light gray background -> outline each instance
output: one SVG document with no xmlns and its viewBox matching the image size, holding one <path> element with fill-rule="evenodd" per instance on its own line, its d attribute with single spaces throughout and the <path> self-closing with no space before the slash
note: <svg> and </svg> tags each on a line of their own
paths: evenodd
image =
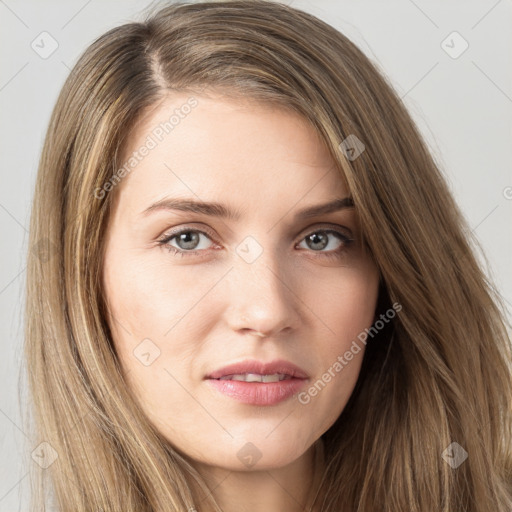
<svg viewBox="0 0 512 512">
<path fill-rule="evenodd" d="M 449 1 L 445 0 L 389 0 L 293 1 L 287 3 L 312 13 L 339 29 L 357 44 L 389 78 L 420 127 L 456 198 L 483 247 L 490 265 L 487 271 L 506 301 L 510 312 L 512 308 L 512 168 L 511 164 L 512 120 L 512 0 Z M 34 446 L 27 445 L 18 399 L 18 381 L 21 370 L 23 305 L 29 212 L 37 165 L 49 117 L 60 88 L 78 56 L 97 36 L 116 25 L 141 18 L 140 14 L 151 2 L 82 0 L 39 2 L 35 0 L 0 0 L 0 110 L 1 185 L 0 190 L 1 261 L 0 272 L 0 373 L 1 377 L 0 422 L 1 459 L 0 476 L 0 511 L 28 510 L 28 464 L 33 463 L 29 455 Z M 45 60 L 30 47 L 33 41 L 42 46 L 40 33 L 47 31 L 58 43 L 58 49 Z M 441 43 L 455 30 L 470 44 L 458 58 L 452 58 L 442 46 L 449 45 L 454 53 L 461 48 L 461 40 L 452 37 Z"/>
</svg>

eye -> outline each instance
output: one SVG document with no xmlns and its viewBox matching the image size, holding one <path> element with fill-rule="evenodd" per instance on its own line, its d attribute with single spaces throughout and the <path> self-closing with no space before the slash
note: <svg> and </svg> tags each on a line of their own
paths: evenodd
<svg viewBox="0 0 512 512">
<path fill-rule="evenodd" d="M 302 242 L 298 246 L 305 243 L 306 245 L 305 249 L 311 249 L 313 252 L 326 253 L 325 255 L 337 255 L 344 250 L 353 242 L 353 239 L 339 231 L 331 229 L 324 229 L 312 232 L 304 237 Z"/>
<path fill-rule="evenodd" d="M 175 254 L 188 255 L 187 253 L 193 253 L 197 251 L 202 251 L 209 248 L 201 244 L 201 238 L 211 239 L 211 235 L 202 231 L 188 228 L 187 230 L 186 228 L 174 233 L 173 233 L 158 241 L 159 245 L 163 246 Z M 174 240 L 177 246 L 171 245 Z"/>
<path fill-rule="evenodd" d="M 186 228 L 165 235 L 162 239 L 158 240 L 158 244 L 164 247 L 172 253 L 179 256 L 197 256 L 206 254 L 210 246 L 207 241 L 212 241 L 213 237 L 210 233 L 196 229 Z M 314 253 L 319 253 L 319 256 L 330 257 L 340 257 L 340 255 L 354 240 L 342 232 L 334 229 L 319 229 L 306 235 L 296 247 L 307 249 Z M 300 245 L 305 243 L 306 247 Z"/>
</svg>

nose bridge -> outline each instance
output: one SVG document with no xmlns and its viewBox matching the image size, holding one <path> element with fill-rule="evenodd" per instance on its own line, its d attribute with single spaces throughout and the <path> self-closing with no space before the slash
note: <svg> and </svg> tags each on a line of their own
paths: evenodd
<svg viewBox="0 0 512 512">
<path fill-rule="evenodd" d="M 260 296 L 266 296 L 283 295 L 283 273 L 287 273 L 283 265 L 283 258 L 280 258 L 276 251 L 267 246 L 264 248 L 255 238 L 248 236 L 236 249 L 237 257 L 235 260 L 235 272 L 241 286 L 249 293 L 255 293 Z"/>
</svg>

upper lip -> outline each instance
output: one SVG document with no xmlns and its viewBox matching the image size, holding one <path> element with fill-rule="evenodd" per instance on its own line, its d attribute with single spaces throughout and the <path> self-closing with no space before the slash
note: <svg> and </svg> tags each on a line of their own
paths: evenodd
<svg viewBox="0 0 512 512">
<path fill-rule="evenodd" d="M 269 362 L 265 362 L 256 360 L 247 360 L 240 362 L 231 364 L 214 371 L 206 376 L 207 379 L 218 379 L 225 376 L 239 374 L 246 374 L 248 373 L 264 375 L 280 374 L 284 374 L 294 378 L 307 379 L 308 377 L 305 371 L 296 365 L 285 360 L 280 359 Z"/>
</svg>

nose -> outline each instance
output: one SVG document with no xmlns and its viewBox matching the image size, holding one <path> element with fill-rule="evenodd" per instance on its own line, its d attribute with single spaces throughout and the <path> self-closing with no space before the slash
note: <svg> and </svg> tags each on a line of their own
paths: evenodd
<svg viewBox="0 0 512 512">
<path fill-rule="evenodd" d="M 238 332 L 264 335 L 269 337 L 276 336 L 284 331 L 294 331 L 298 326 L 301 318 L 300 309 L 301 301 L 295 290 L 296 277 L 292 268 L 281 261 L 269 251 L 264 251 L 257 260 L 249 263 L 238 257 L 230 274 L 228 297 L 229 303 L 227 310 L 228 322 L 231 329 Z"/>
</svg>

